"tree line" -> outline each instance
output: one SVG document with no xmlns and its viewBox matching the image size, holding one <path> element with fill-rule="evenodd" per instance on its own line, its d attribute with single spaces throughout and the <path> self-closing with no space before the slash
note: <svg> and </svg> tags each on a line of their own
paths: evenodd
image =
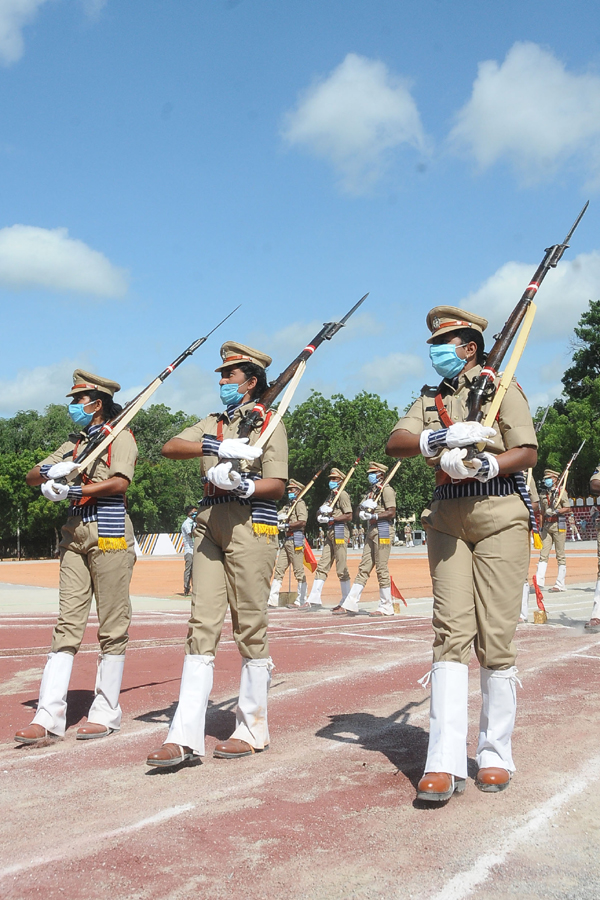
<svg viewBox="0 0 600 900">
<path fill-rule="evenodd" d="M 290 474 L 305 484 L 327 460 L 346 472 L 361 451 L 366 452 L 347 488 L 355 507 L 367 489 L 367 464 L 371 458 L 390 466 L 395 462 L 385 456 L 383 448 L 400 414 L 376 394 L 362 391 L 352 399 L 338 393 L 329 398 L 314 390 L 309 398 L 285 414 L 289 445 Z M 27 471 L 66 440 L 73 427 L 64 405 L 50 405 L 43 414 L 30 410 L 0 421 L 0 556 L 14 556 L 19 542 L 21 554 L 32 557 L 54 555 L 68 503 L 51 504 L 42 497 L 38 488 L 30 488 L 24 483 Z M 535 476 L 538 481 L 546 464 L 560 471 L 584 438 L 588 441 L 573 467 L 569 485 L 572 495 L 586 496 L 590 477 L 600 458 L 600 301 L 592 300 L 575 329 L 572 363 L 563 375 L 563 395 L 552 404 L 539 435 L 539 453 Z M 180 411 L 174 412 L 161 403 L 139 412 L 130 426 L 138 445 L 139 457 L 134 480 L 127 493 L 128 508 L 136 533 L 179 531 L 186 504 L 197 503 L 203 493 L 198 460 L 176 461 L 162 459 L 160 451 L 166 441 L 199 419 Z M 405 460 L 393 480 L 400 518 L 419 517 L 432 495 L 434 474 L 421 457 Z M 309 535 L 316 531 L 315 512 L 328 494 L 326 471 L 306 497 L 309 510 Z M 534 416 L 538 422 L 545 410 L 539 408 Z"/>
</svg>

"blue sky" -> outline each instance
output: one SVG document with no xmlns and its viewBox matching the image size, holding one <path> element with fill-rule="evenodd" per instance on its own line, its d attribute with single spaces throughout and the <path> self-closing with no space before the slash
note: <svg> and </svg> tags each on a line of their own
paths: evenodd
<svg viewBox="0 0 600 900">
<path fill-rule="evenodd" d="M 498 329 L 525 288 L 547 245 L 561 241 L 586 199 L 591 205 L 557 271 L 551 271 L 538 295 L 539 314 L 517 375 L 534 407 L 556 397 L 570 354 L 573 327 L 590 299 L 600 299 L 600 47 L 597 6 L 591 2 L 433 2 L 429 0 L 145 0 L 0 0 L 0 295 L 4 336 L 0 367 L 0 416 L 63 400 L 73 368 L 80 366 L 121 381 L 126 400 L 236 304 L 244 303 L 237 315 L 167 382 L 153 400 L 200 415 L 219 407 L 214 371 L 221 342 L 232 337 L 271 353 L 276 375 L 326 321 L 342 316 L 367 290 L 371 295 L 352 324 L 312 358 L 296 397 L 304 400 L 312 386 L 328 394 L 372 389 L 402 408 L 423 383 L 437 381 L 427 357 L 425 315 L 435 304 L 463 305 L 490 318 L 489 336 Z"/>
</svg>

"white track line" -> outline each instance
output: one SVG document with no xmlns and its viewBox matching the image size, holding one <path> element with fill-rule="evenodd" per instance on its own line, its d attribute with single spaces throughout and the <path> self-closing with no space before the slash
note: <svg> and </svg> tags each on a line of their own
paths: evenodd
<svg viewBox="0 0 600 900">
<path fill-rule="evenodd" d="M 424 643 L 430 644 L 432 642 L 427 639 L 412 639 L 408 638 L 368 634 L 364 633 L 355 633 L 344 631 L 342 632 L 325 632 L 324 635 L 331 636 L 346 636 L 372 639 L 395 642 L 401 642 Z"/>
<path fill-rule="evenodd" d="M 96 845 L 102 841 L 107 840 L 142 829 L 150 825 L 158 824 L 196 808 L 194 803 L 189 803 L 180 806 L 176 806 L 165 809 L 154 815 L 114 830 L 105 832 L 94 836 L 93 840 Z M 14 864 L 0 870 L 0 879 L 4 878 L 22 871 L 50 864 L 65 859 L 65 853 L 61 852 L 32 859 L 25 862 Z M 89 835 L 69 845 L 69 851 L 79 846 L 89 846 Z"/>
<path fill-rule="evenodd" d="M 573 780 L 565 789 L 556 794 L 539 807 L 528 814 L 524 823 L 515 827 L 499 844 L 498 848 L 495 852 L 482 855 L 471 868 L 456 875 L 446 884 L 442 890 L 434 895 L 432 900 L 461 900 L 470 894 L 487 879 L 492 869 L 504 863 L 509 853 L 529 839 L 555 815 L 564 804 L 574 796 L 584 791 L 590 783 L 599 777 L 600 755 L 586 762 L 582 770 L 596 774 L 585 776 L 581 775 Z"/>
</svg>

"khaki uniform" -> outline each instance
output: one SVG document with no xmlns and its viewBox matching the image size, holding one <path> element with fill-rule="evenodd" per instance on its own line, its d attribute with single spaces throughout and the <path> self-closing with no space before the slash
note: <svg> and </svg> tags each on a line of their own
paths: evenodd
<svg viewBox="0 0 600 900">
<path fill-rule="evenodd" d="M 389 533 L 387 539 L 380 540 L 377 524 L 368 528 L 362 557 L 355 583 L 364 586 L 375 567 L 380 588 L 389 587 L 391 583 L 388 566 L 393 532 L 393 523 L 389 521 Z M 380 495 L 374 512 L 380 514 L 396 507 L 396 497 L 395 490 L 388 484 Z M 365 499 L 371 499 L 371 491 Z"/>
<path fill-rule="evenodd" d="M 83 523 L 81 516 L 69 516 L 61 532 L 60 555 L 59 617 L 53 633 L 51 652 L 77 653 L 83 638 L 94 595 L 99 620 L 98 637 L 102 654 L 121 655 L 125 653 L 131 616 L 129 587 L 135 559 L 134 534 L 130 518 L 125 515 L 125 535 L 127 549 L 104 552 L 98 548 L 98 522 Z M 132 481 L 138 453 L 132 433 L 126 430 L 118 435 L 107 450 L 92 465 L 87 473 L 92 482 L 97 483 L 118 475 Z M 71 458 L 77 442 L 70 439 L 38 465 L 54 464 Z M 87 437 L 82 432 L 78 449 L 81 453 L 87 442 Z M 78 475 L 69 482 L 74 485 L 82 484 L 82 477 Z"/>
<path fill-rule="evenodd" d="M 512 641 L 519 616 L 523 584 L 527 576 L 529 556 L 529 518 L 527 508 L 517 493 L 506 496 L 466 496 L 436 500 L 423 512 L 421 519 L 427 531 L 428 554 L 434 593 L 434 660 L 468 664 L 473 641 L 480 664 L 488 669 L 506 669 L 513 666 L 516 654 Z M 497 434 L 486 446 L 486 451 L 494 453 L 525 445 L 537 447 L 537 441 L 527 401 L 519 386 L 513 380 L 502 402 L 498 418 L 494 425 Z M 394 430 L 402 429 L 418 435 L 427 428 L 437 430 L 443 427 L 435 403 L 438 388 L 425 387 L 405 417 L 399 420 Z M 442 386 L 442 401 L 452 420 L 460 423 L 467 419 L 466 402 L 471 381 L 482 369 L 477 366 L 458 376 L 456 388 L 446 381 Z M 436 466 L 439 456 L 427 460 L 428 464 Z"/>
<path fill-rule="evenodd" d="M 566 539 L 566 519 L 564 515 L 556 516 L 548 518 L 545 513 L 549 506 L 549 494 L 543 494 L 540 499 L 540 504 L 543 515 L 543 526 L 541 534 L 543 544 L 540 556 L 540 562 L 547 562 L 554 545 L 558 565 L 566 565 L 565 545 Z M 568 494 L 564 489 L 559 498 L 554 504 L 554 508 L 569 506 Z"/>
<path fill-rule="evenodd" d="M 335 527 L 333 523 L 328 526 L 320 560 L 315 575 L 315 581 L 320 580 L 325 581 L 332 565 L 335 560 L 337 576 L 341 582 L 349 581 L 350 577 L 347 566 L 347 550 L 349 538 L 349 530 L 348 525 L 344 523 L 344 536 L 343 543 L 337 543 L 335 536 Z M 346 491 L 342 489 L 335 507 L 333 515 L 352 513 L 352 506 L 350 498 Z M 336 494 L 331 493 L 325 505 L 331 506 Z"/>
<path fill-rule="evenodd" d="M 215 656 L 227 608 L 231 610 L 234 639 L 243 658 L 250 659 L 265 659 L 269 657 L 267 633 L 267 603 L 278 546 L 277 535 L 255 532 L 253 528 L 251 501 L 246 504 L 235 499 L 210 506 L 199 505 L 195 531 L 191 614 L 185 654 Z M 280 423 L 264 446 L 262 456 L 251 462 L 244 461 L 242 467 L 246 472 L 265 478 L 288 479 L 288 454 L 286 428 Z M 244 404 L 236 409 L 231 420 L 226 412 L 212 414 L 176 436 L 187 441 L 201 442 L 204 435 L 217 435 L 218 422 L 223 422 L 223 439 L 237 437 L 242 415 L 254 406 L 254 402 Z M 205 455 L 199 459 L 202 475 L 219 462 L 216 456 Z M 261 434 L 259 429 L 251 434 L 249 442 L 252 446 Z"/>
<path fill-rule="evenodd" d="M 304 563 L 304 544 L 295 548 L 294 533 L 286 537 L 278 555 L 273 578 L 278 581 L 282 581 L 289 566 L 293 567 L 295 578 L 299 584 L 306 582 Z M 308 510 L 305 501 L 300 499 L 296 504 L 288 520 L 288 525 L 299 521 L 306 522 L 308 517 Z M 287 512 L 292 504 L 290 502 L 281 512 Z"/>
</svg>

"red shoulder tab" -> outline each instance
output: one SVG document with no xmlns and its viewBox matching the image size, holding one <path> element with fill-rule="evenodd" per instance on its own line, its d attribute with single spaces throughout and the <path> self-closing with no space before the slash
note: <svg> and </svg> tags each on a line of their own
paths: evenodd
<svg viewBox="0 0 600 900">
<path fill-rule="evenodd" d="M 268 425 L 270 420 L 272 416 L 272 411 L 269 411 L 266 416 L 260 433 L 262 434 L 265 430 Z"/>
</svg>

